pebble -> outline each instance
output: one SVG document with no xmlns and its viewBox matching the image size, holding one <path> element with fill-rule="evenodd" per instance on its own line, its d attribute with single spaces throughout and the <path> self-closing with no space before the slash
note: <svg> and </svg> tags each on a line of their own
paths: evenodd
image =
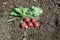
<svg viewBox="0 0 60 40">
<path fill-rule="evenodd" d="M 26 40 L 26 38 L 23 38 L 23 40 Z"/>
<path fill-rule="evenodd" d="M 12 37 L 9 36 L 6 38 L 10 39 Z"/>
<path fill-rule="evenodd" d="M 26 32 L 24 32 L 24 36 L 27 36 Z"/>
<path fill-rule="evenodd" d="M 37 0 L 32 0 L 35 1 Z"/>
<path fill-rule="evenodd" d="M 26 4 L 28 5 L 28 1 Z"/>
<path fill-rule="evenodd" d="M 6 4 L 5 5 L 9 2 L 5 2 L 2 4 Z"/>
</svg>

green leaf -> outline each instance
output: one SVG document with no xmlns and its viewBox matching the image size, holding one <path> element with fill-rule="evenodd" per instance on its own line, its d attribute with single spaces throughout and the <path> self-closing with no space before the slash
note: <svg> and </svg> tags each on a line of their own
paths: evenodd
<svg viewBox="0 0 60 40">
<path fill-rule="evenodd" d="M 26 13 L 28 10 L 28 8 L 24 8 L 23 11 L 23 13 Z"/>
<path fill-rule="evenodd" d="M 41 9 L 39 9 L 39 13 L 43 13 L 43 10 Z"/>
<path fill-rule="evenodd" d="M 25 18 L 27 16 L 26 12 L 27 14 L 28 8 L 23 8 L 23 12 L 22 13 Z"/>
<path fill-rule="evenodd" d="M 41 8 L 38 8 L 34 6 L 32 6 L 32 9 L 34 9 L 35 13 L 36 14 L 38 15 L 44 12 L 43 11 Z"/>
<path fill-rule="evenodd" d="M 14 10 L 19 13 L 22 14 L 22 8 L 15 8 Z"/>
<path fill-rule="evenodd" d="M 13 12 L 9 14 L 13 16 L 18 16 L 18 14 L 14 12 Z"/>
<path fill-rule="evenodd" d="M 40 16 L 43 12 L 44 11 L 40 8 L 33 6 L 31 8 L 27 8 L 21 7 L 13 9 L 16 10 L 12 12 L 11 15 L 17 16 L 21 16 L 23 18 L 27 17 L 27 16 L 31 18 L 34 18 L 39 19 L 39 14 Z"/>
</svg>

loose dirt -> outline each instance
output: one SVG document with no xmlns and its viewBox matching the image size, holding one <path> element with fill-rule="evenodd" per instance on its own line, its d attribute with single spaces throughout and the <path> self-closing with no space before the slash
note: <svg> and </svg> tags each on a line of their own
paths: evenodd
<svg viewBox="0 0 60 40">
<path fill-rule="evenodd" d="M 0 0 L 0 40 L 60 40 L 60 0 L 34 0 L 36 1 L 32 0 Z M 22 29 L 19 27 L 20 21 L 21 20 L 16 20 L 12 22 L 9 22 L 8 24 L 8 20 L 14 18 L 20 18 L 18 17 L 13 17 L 8 14 L 12 11 L 12 8 L 19 7 L 20 6 L 25 7 L 29 7 L 34 6 L 42 8 L 44 12 L 43 13 L 40 17 L 39 23 L 40 22 L 41 23 L 41 27 L 38 29 L 34 28 L 30 29 Z"/>
</svg>

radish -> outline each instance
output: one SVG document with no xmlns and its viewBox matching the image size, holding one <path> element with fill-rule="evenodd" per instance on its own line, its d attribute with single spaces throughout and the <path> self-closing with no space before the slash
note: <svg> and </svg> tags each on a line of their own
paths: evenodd
<svg viewBox="0 0 60 40">
<path fill-rule="evenodd" d="M 25 20 L 27 23 L 30 22 L 30 18 L 28 17 L 26 17 Z"/>
<path fill-rule="evenodd" d="M 37 22 L 33 25 L 37 28 L 39 28 L 40 25 L 39 22 Z"/>
<path fill-rule="evenodd" d="M 26 28 L 26 23 L 24 21 L 21 25 L 22 28 Z"/>
<path fill-rule="evenodd" d="M 35 23 L 36 21 L 36 19 L 34 17 L 32 20 L 32 23 Z"/>
<path fill-rule="evenodd" d="M 31 29 L 33 25 L 30 21 L 28 24 L 29 29 L 30 27 Z"/>
</svg>

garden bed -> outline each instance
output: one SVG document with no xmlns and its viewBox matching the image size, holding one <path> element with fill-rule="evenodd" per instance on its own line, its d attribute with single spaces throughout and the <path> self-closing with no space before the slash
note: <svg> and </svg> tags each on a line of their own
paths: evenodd
<svg viewBox="0 0 60 40">
<path fill-rule="evenodd" d="M 59 33 L 60 28 L 59 30 L 60 26 L 60 2 L 59 4 L 60 1 L 54 0 L 35 0 L 37 1 L 29 0 L 3 0 L 5 1 L 1 0 L 0 1 L 0 40 L 59 40 L 60 36 L 59 37 L 60 33 L 59 35 L 60 31 Z M 19 17 L 14 17 L 9 15 L 13 8 L 17 7 L 21 7 L 20 6 L 24 7 L 28 7 L 28 8 L 32 6 L 34 6 L 39 7 L 43 9 L 43 13 L 40 17 L 39 23 L 41 23 L 41 27 L 38 29 L 34 28 L 28 29 L 30 28 L 26 29 L 22 29 L 19 27 L 20 21 L 20 20 L 14 20 L 13 22 L 9 22 L 7 21 L 13 18 L 18 18 L 19 19 Z"/>
</svg>

